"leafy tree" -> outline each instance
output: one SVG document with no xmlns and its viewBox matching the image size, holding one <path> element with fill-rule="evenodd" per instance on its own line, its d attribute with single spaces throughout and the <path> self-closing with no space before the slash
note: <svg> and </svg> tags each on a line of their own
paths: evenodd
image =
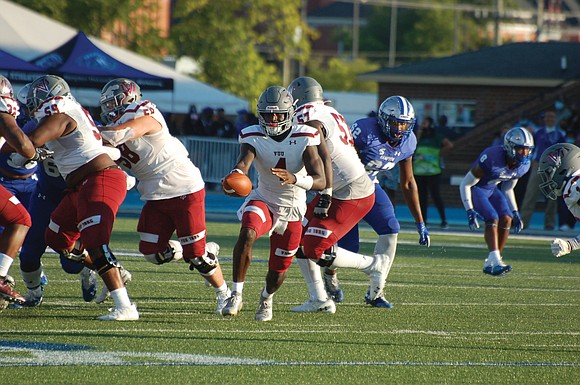
<svg viewBox="0 0 580 385">
<path fill-rule="evenodd" d="M 274 0 L 177 0 L 175 12 L 176 23 L 172 31 L 178 54 L 192 57 L 201 63 L 202 71 L 197 78 L 251 101 L 256 100 L 267 86 L 281 83 L 279 63 L 288 57 L 305 63 L 310 51 L 308 37 L 313 35 L 300 17 L 300 0 L 292 0 L 281 2 Z"/>
<path fill-rule="evenodd" d="M 127 48 L 146 56 L 159 58 L 164 54 L 171 52 L 173 48 L 171 42 L 161 37 L 159 29 L 154 26 L 151 15 L 155 14 L 158 6 L 156 2 L 145 0 L 61 0 L 57 1 L 51 0 L 12 0 L 15 2 L 44 15 L 71 26 L 89 35 L 100 36 L 105 31 L 113 35 L 117 41 L 123 42 Z"/>
<path fill-rule="evenodd" d="M 325 90 L 366 92 L 377 93 L 377 84 L 374 82 L 362 82 L 357 80 L 357 75 L 362 73 L 374 71 L 378 69 L 379 65 L 371 63 L 364 59 L 358 59 L 354 61 L 339 59 L 341 58 L 331 58 L 326 66 L 322 66 L 318 59 L 311 61 L 309 67 L 308 75 L 318 80 Z"/>
<path fill-rule="evenodd" d="M 398 63 L 450 55 L 455 53 L 455 29 L 459 28 L 459 51 L 473 50 L 490 45 L 489 39 L 482 31 L 492 15 L 477 19 L 475 14 L 463 12 L 459 16 L 457 26 L 455 11 L 448 9 L 413 9 L 402 7 L 397 9 L 397 22 L 396 51 Z M 392 8 L 383 6 L 373 6 L 365 26 L 361 27 L 359 44 L 361 56 L 366 57 L 370 60 L 385 65 L 389 50 L 390 38 L 390 24 Z M 352 32 L 345 29 L 335 36 L 337 40 L 342 42 L 346 50 L 350 50 L 352 46 Z M 450 4 L 455 3 L 455 0 L 433 0 L 429 3 Z M 481 5 L 487 7 L 491 6 L 490 1 L 482 0 Z"/>
</svg>

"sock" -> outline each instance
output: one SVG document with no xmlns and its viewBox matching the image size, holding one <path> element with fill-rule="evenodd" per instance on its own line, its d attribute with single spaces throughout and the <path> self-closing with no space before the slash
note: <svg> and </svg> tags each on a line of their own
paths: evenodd
<svg viewBox="0 0 580 385">
<path fill-rule="evenodd" d="M 0 277 L 4 277 L 9 274 L 8 273 L 9 269 L 13 262 L 13 258 L 3 253 L 0 253 Z"/>
<path fill-rule="evenodd" d="M 296 261 L 299 266 L 306 283 L 308 287 L 309 295 L 312 300 L 319 300 L 326 301 L 328 298 L 327 294 L 325 290 L 320 268 L 313 260 L 307 259 L 297 258 Z"/>
<path fill-rule="evenodd" d="M 380 235 L 375 245 L 374 253 L 376 257 L 383 258 L 383 269 L 385 272 L 385 281 L 387 278 L 393 263 L 395 257 L 397 246 L 397 242 L 398 234 L 396 233 L 394 234 L 388 234 Z"/>
<path fill-rule="evenodd" d="M 266 288 L 264 287 L 261 295 L 263 295 L 261 296 L 267 299 L 269 299 L 273 297 L 274 293 L 271 294 L 267 292 Z"/>
<path fill-rule="evenodd" d="M 116 289 L 112 291 L 111 292 L 111 296 L 114 301 L 115 304 L 117 309 L 126 308 L 130 307 L 132 304 L 129 298 L 128 293 L 125 287 L 121 287 L 123 288 Z"/>
<path fill-rule="evenodd" d="M 336 247 L 336 257 L 332 263 L 331 268 L 341 267 L 352 268 L 359 270 L 364 270 L 369 268 L 374 262 L 374 257 L 371 257 L 356 253 L 354 253 L 340 247 Z"/>
<path fill-rule="evenodd" d="M 494 250 L 490 252 L 487 259 L 486 260 L 486 265 L 496 266 L 497 265 L 501 262 L 501 256 L 499 250 Z"/>
<path fill-rule="evenodd" d="M 41 285 L 42 266 L 38 268 L 38 269 L 32 272 L 25 272 L 21 270 L 21 274 L 24 282 L 27 288 L 30 289 L 34 289 Z"/>
<path fill-rule="evenodd" d="M 214 289 L 216 293 L 217 294 L 226 292 L 228 288 L 227 285 L 227 284 L 224 280 L 224 282 L 220 287 L 216 288 L 214 286 Z"/>
<path fill-rule="evenodd" d="M 232 285 L 232 292 L 238 292 L 236 293 L 242 294 L 243 290 L 244 282 L 233 282 Z"/>
</svg>

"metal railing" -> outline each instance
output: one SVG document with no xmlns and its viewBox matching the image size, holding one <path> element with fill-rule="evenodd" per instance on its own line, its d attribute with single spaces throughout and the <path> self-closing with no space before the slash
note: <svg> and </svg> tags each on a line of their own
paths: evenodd
<svg viewBox="0 0 580 385">
<path fill-rule="evenodd" d="M 180 136 L 179 138 L 185 146 L 193 163 L 200 169 L 203 178 L 206 183 L 221 183 L 221 179 L 228 174 L 236 163 L 239 153 L 239 143 L 237 139 L 221 138 L 212 138 L 197 136 Z M 249 176 L 255 186 L 257 182 L 257 177 L 254 167 L 250 167 Z"/>
</svg>

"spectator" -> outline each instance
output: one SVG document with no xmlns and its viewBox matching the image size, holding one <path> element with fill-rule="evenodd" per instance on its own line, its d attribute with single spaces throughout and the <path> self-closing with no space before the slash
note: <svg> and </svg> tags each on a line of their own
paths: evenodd
<svg viewBox="0 0 580 385">
<path fill-rule="evenodd" d="M 552 145 L 558 143 L 564 143 L 566 140 L 566 133 L 557 125 L 556 112 L 553 108 L 544 112 L 544 125 L 539 128 L 534 134 L 534 142 L 536 147 L 533 156 L 531 167 L 532 170 L 537 170 L 539 165 L 539 158 L 546 149 Z M 524 225 L 528 227 L 535 209 L 540 189 L 539 190 L 540 178 L 536 172 L 532 172 L 529 176 L 522 207 L 521 214 Z M 554 230 L 556 224 L 557 208 L 557 201 L 549 200 L 546 204 L 545 211 L 544 230 Z"/>
<path fill-rule="evenodd" d="M 237 111 L 237 117 L 235 125 L 237 135 L 239 136 L 240 131 L 244 128 L 249 126 L 258 124 L 258 121 L 256 116 L 251 112 L 245 109 L 244 109 Z"/>
<path fill-rule="evenodd" d="M 213 117 L 213 127 L 212 131 L 216 136 L 226 138 L 232 138 L 236 137 L 236 131 L 234 125 L 231 121 L 226 118 L 224 108 L 217 108 Z"/>
<path fill-rule="evenodd" d="M 182 132 L 185 135 L 192 135 L 196 134 L 194 132 L 195 124 L 199 118 L 196 105 L 191 104 L 189 109 L 189 113 L 187 115 L 183 125 Z"/>
<path fill-rule="evenodd" d="M 213 125 L 213 120 L 214 110 L 210 107 L 205 107 L 201 112 L 199 116 L 198 120 L 193 123 L 193 135 L 205 136 L 209 137 L 212 136 L 216 136 L 213 130 L 214 126 Z"/>
<path fill-rule="evenodd" d="M 447 151 L 453 147 L 452 143 L 444 134 L 435 128 L 433 119 L 430 117 L 425 117 L 422 121 L 418 133 L 418 139 L 417 146 L 413 160 L 413 166 L 415 178 L 417 184 L 420 204 L 423 219 L 427 225 L 428 197 L 429 199 L 429 193 L 438 211 L 441 221 L 440 225 L 442 229 L 448 229 L 448 224 L 446 218 L 444 203 L 440 193 L 440 181 L 442 172 L 441 161 L 441 152 Z"/>
</svg>

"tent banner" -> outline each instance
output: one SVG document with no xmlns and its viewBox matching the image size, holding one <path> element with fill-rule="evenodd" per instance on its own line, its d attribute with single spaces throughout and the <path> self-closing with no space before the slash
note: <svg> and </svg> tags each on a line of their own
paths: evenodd
<svg viewBox="0 0 580 385">
<path fill-rule="evenodd" d="M 119 76 L 78 75 L 80 74 L 58 73 L 53 74 L 60 76 L 67 81 L 68 84 L 72 87 L 81 87 L 101 89 L 107 82 L 118 77 Z M 139 78 L 130 78 L 139 85 L 141 89 L 150 90 L 164 90 L 173 88 L 173 79 L 167 78 L 147 78 L 143 79 Z"/>
</svg>

